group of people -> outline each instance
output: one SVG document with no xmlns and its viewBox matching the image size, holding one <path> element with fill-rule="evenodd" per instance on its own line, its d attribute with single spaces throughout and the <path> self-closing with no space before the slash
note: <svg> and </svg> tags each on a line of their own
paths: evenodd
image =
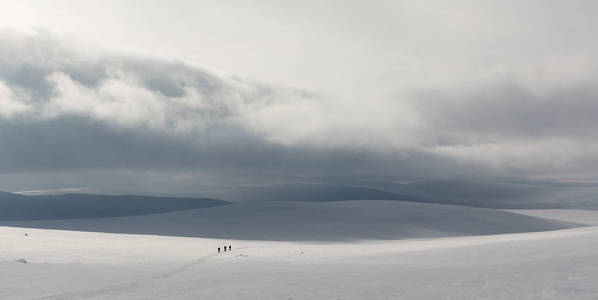
<svg viewBox="0 0 598 300">
<path fill-rule="evenodd" d="M 228 247 L 228 251 L 232 251 L 232 248 L 229 244 L 228 246 L 224 246 L 223 248 L 225 253 L 227 251 L 227 247 Z M 221 247 L 216 248 L 218 249 L 218 253 L 222 252 L 221 251 Z"/>
</svg>

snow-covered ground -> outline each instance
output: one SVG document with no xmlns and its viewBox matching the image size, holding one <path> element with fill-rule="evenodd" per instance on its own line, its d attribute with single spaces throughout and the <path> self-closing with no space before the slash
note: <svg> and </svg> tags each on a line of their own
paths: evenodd
<svg viewBox="0 0 598 300">
<path fill-rule="evenodd" d="M 597 299 L 598 292 L 598 227 L 590 226 L 539 232 L 392 240 L 332 241 L 303 242 L 291 241 L 225 240 L 206 238 L 86 232 L 10 227 L 0 227 L 0 299 L 303 299 Z M 551 210 L 545 217 L 577 222 L 587 219 L 596 212 Z M 463 214 L 444 214 L 446 224 L 458 223 Z M 233 245 L 233 251 L 217 254 L 216 246 Z M 524 211 L 530 215 L 538 212 Z M 22 257 L 27 263 L 18 262 Z"/>
</svg>

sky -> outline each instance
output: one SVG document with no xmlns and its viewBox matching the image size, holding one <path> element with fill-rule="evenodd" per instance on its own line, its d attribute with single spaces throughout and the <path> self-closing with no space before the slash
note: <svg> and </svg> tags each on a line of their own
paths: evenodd
<svg viewBox="0 0 598 300">
<path fill-rule="evenodd" d="M 596 1 L 160 1 L 0 1 L 0 190 L 14 191 L 63 188 L 123 192 L 198 192 L 211 187 L 296 182 L 360 182 L 379 180 L 399 182 L 427 179 L 480 179 L 598 181 L 598 117 L 598 9 Z"/>
</svg>

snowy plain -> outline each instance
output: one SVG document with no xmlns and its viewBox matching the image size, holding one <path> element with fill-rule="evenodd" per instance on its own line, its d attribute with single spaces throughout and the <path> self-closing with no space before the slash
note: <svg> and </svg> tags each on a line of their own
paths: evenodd
<svg viewBox="0 0 598 300">
<path fill-rule="evenodd" d="M 598 226 L 572 227 L 571 223 L 598 219 L 598 212 L 558 210 L 542 211 L 517 211 L 483 210 L 485 218 L 506 217 L 512 227 L 494 222 L 494 234 L 477 235 L 467 230 L 459 235 L 454 228 L 466 229 L 463 218 L 471 213 L 481 213 L 477 209 L 448 207 L 441 219 L 434 210 L 443 210 L 444 206 L 409 204 L 401 209 L 431 213 L 430 224 L 447 224 L 446 236 L 442 236 L 442 227 L 433 225 L 435 235 L 418 238 L 413 234 L 382 239 L 326 240 L 321 237 L 310 242 L 304 238 L 283 240 L 231 239 L 92 232 L 94 226 L 116 220 L 120 226 L 141 222 L 143 218 L 149 218 L 147 225 L 166 215 L 171 220 L 178 214 L 184 225 L 186 214 L 199 213 L 191 211 L 124 218 L 96 219 L 94 225 L 81 231 L 26 228 L 27 224 L 0 226 L 0 299 L 597 299 L 598 292 Z M 368 205 L 388 211 L 393 204 L 401 208 L 402 203 L 373 202 L 364 204 L 358 201 L 351 204 L 362 210 Z M 348 230 L 367 225 L 364 214 L 353 228 L 349 222 L 353 215 L 346 220 L 338 219 Z M 537 232 L 498 233 L 520 226 Z M 233 251 L 217 254 L 216 246 L 233 245 Z M 372 223 L 383 231 L 386 225 L 407 225 L 408 220 L 384 225 Z M 224 215 L 216 208 L 208 208 L 203 214 Z M 67 220 L 78 226 L 86 220 Z M 158 226 L 176 226 L 174 220 Z M 317 205 L 308 207 L 316 212 L 323 207 Z M 538 231 L 537 224 L 543 224 L 546 231 Z M 424 223 L 410 228 L 418 232 Z M 277 203 L 274 211 L 285 211 Z M 262 211 L 269 206 L 260 203 Z"/>
</svg>

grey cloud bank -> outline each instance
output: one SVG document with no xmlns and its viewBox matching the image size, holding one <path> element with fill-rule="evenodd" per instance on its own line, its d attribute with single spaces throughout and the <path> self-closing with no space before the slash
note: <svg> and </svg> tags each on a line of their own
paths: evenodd
<svg viewBox="0 0 598 300">
<path fill-rule="evenodd" d="M 289 26 L 289 38 L 280 41 L 284 46 L 303 27 L 308 33 L 320 28 L 327 32 L 345 32 L 334 39 L 347 57 L 343 67 L 336 68 L 337 62 L 322 63 L 326 55 L 296 58 L 306 62 L 304 72 L 319 64 L 322 72 L 314 76 L 326 84 L 326 77 L 334 77 L 328 90 L 312 84 L 292 87 L 238 77 L 219 75 L 196 67 L 196 62 L 176 61 L 128 52 L 99 49 L 44 30 L 0 30 L 0 171 L 4 186 L 0 189 L 16 190 L 86 186 L 122 190 L 124 184 L 144 192 L 149 186 L 188 190 L 203 184 L 242 184 L 296 181 L 313 182 L 347 181 L 360 182 L 372 179 L 401 180 L 450 178 L 569 179 L 597 180 L 598 146 L 595 133 L 598 91 L 594 85 L 598 76 L 596 42 L 590 2 L 560 3 L 527 2 L 519 7 L 461 2 L 454 6 L 402 3 L 373 5 L 361 18 L 353 18 L 362 6 L 353 3 L 336 14 L 347 18 L 324 18 L 334 7 L 307 4 L 297 11 L 314 11 L 314 18 L 306 23 L 303 14 L 293 14 L 292 5 L 279 4 L 269 11 L 256 4 L 258 15 L 271 14 L 297 22 Z M 318 48 L 326 53 L 332 47 L 324 38 Z M 231 14 L 243 11 L 243 5 L 236 3 Z M 316 41 L 308 39 L 301 48 L 314 46 Z M 59 172 L 62 180 L 55 179 L 51 172 Z M 271 33 L 264 26 L 263 39 Z M 385 6 L 386 15 L 375 13 Z"/>
<path fill-rule="evenodd" d="M 1 143 L 0 148 L 0 168 L 4 174 L 41 173 L 55 171 L 70 172 L 96 170 L 106 172 L 110 170 L 136 170 L 144 178 L 144 171 L 175 173 L 204 173 L 250 177 L 295 177 L 349 173 L 378 172 L 391 161 L 393 154 L 377 155 L 365 147 L 344 148 L 327 145 L 320 146 L 310 142 L 310 136 L 292 129 L 310 125 L 317 130 L 318 122 L 325 122 L 326 116 L 319 120 L 311 112 L 317 113 L 318 96 L 301 90 L 274 87 L 232 78 L 222 78 L 185 64 L 92 51 L 85 54 L 66 47 L 67 43 L 50 34 L 42 32 L 28 33 L 2 32 L 0 86 L 3 91 L 0 124 Z"/>
</svg>

